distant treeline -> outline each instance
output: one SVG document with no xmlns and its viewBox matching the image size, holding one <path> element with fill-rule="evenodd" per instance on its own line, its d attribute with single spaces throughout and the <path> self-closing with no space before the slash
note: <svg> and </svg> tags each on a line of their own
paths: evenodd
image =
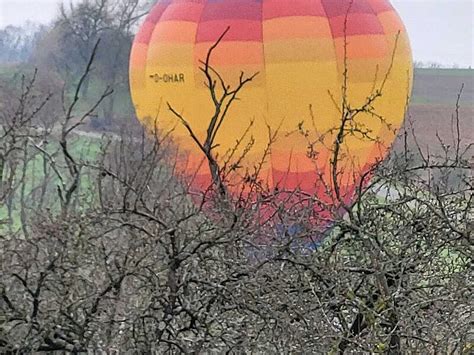
<svg viewBox="0 0 474 355">
<path fill-rule="evenodd" d="M 39 71 L 39 82 L 45 82 L 50 89 L 54 86 L 53 91 L 64 90 L 66 96 L 73 96 L 73 89 L 82 76 L 94 48 L 98 44 L 91 75 L 86 78 L 80 94 L 85 101 L 93 100 L 107 88 L 113 89 L 115 95 L 110 95 L 101 106 L 101 112 L 93 122 L 96 128 L 109 126 L 124 117 L 130 118 L 134 111 L 129 99 L 128 65 L 132 42 L 138 25 L 147 13 L 153 0 L 124 0 L 119 2 L 110 0 L 94 0 L 61 6 L 57 16 L 50 26 L 38 26 L 28 23 L 23 26 L 9 26 L 0 31 L 0 64 L 9 64 L 0 71 L 11 79 L 16 72 L 28 72 L 35 68 Z"/>
<path fill-rule="evenodd" d="M 35 48 L 42 38 L 50 29 L 48 26 L 40 25 L 29 22 L 21 26 L 16 26 L 10 25 L 0 29 L 0 63 L 24 63 L 30 60 Z"/>
</svg>

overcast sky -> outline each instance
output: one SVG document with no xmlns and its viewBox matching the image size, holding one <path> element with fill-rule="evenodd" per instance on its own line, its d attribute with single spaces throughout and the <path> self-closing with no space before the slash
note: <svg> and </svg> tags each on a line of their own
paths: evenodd
<svg viewBox="0 0 474 355">
<path fill-rule="evenodd" d="M 473 30 L 474 12 L 474 0 L 392 0 L 393 4 L 399 12 L 409 31 L 415 60 L 439 62 L 445 65 L 451 65 L 456 64 L 462 67 L 474 66 Z M 49 23 L 54 17 L 57 12 L 58 4 L 61 0 L 0 0 L 0 28 L 10 24 L 20 25 L 28 20 L 40 23 Z M 65 0 L 66 4 L 72 0 Z"/>
</svg>

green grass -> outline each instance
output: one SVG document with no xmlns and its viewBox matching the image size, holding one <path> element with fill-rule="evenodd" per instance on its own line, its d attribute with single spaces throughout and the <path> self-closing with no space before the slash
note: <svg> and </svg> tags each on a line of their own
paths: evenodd
<svg viewBox="0 0 474 355">
<path fill-rule="evenodd" d="M 19 71 L 20 67 L 18 64 L 0 64 L 0 77 L 12 77 Z"/>
<path fill-rule="evenodd" d="M 43 170 L 44 158 L 41 154 L 36 154 L 27 164 L 25 172 L 25 179 L 24 190 L 26 205 L 29 209 L 28 214 L 39 212 L 35 208 L 39 202 L 34 192 L 39 190 L 45 179 L 45 175 Z M 101 147 L 101 143 L 100 139 L 79 136 L 75 136 L 71 140 L 70 151 L 75 160 L 81 163 L 93 164 L 98 160 Z M 83 206 L 90 206 L 95 203 L 95 195 L 94 191 L 95 187 L 94 180 L 95 173 L 91 168 L 83 167 L 80 184 L 77 193 Z M 57 187 L 60 182 L 60 180 L 48 166 L 49 172 L 45 204 L 51 213 L 59 212 L 60 205 L 57 193 Z M 20 189 L 17 189 L 15 196 L 13 198 L 13 208 L 12 219 L 9 226 L 6 224 L 0 225 L 0 233 L 7 228 L 15 232 L 21 228 L 20 211 Z M 59 151 L 59 146 L 57 142 L 52 142 L 46 150 L 52 155 L 57 163 L 61 165 L 60 172 L 67 184 L 72 183 L 66 170 L 62 155 Z M 0 207 L 0 221 L 8 219 L 8 210 L 6 204 Z M 17 180 L 21 178 L 22 170 L 22 165 L 18 169 Z"/>
</svg>

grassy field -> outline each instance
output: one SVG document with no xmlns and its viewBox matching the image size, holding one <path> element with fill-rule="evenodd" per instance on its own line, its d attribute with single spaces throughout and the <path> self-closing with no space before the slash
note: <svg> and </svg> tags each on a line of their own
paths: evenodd
<svg viewBox="0 0 474 355">
<path fill-rule="evenodd" d="M 25 173 L 24 200 L 26 201 L 25 205 L 30 216 L 34 216 L 36 208 L 39 203 L 39 194 L 44 181 L 47 181 L 47 192 L 45 195 L 45 202 L 50 208 L 59 210 L 60 206 L 57 194 L 56 187 L 59 183 L 59 179 L 49 167 L 48 168 L 46 177 L 43 168 L 43 158 L 40 154 L 36 154 L 33 158 L 29 160 Z M 72 145 L 70 150 L 75 159 L 84 163 L 93 165 L 97 159 L 101 148 L 101 141 L 95 138 L 80 136 L 76 136 L 71 141 Z M 94 185 L 91 179 L 94 179 L 95 173 L 92 169 L 82 168 L 86 170 L 82 177 L 79 188 L 79 196 L 89 207 L 93 202 L 94 194 L 90 192 Z M 20 195 L 21 191 L 19 188 L 12 202 L 12 218 L 10 226 L 0 223 L 0 232 L 5 228 L 10 228 L 17 231 L 20 227 Z M 53 156 L 66 183 L 70 183 L 65 165 L 62 160 L 62 156 L 59 150 L 59 146 L 52 142 L 47 151 Z M 8 208 L 5 204 L 0 207 L 0 221 L 8 219 Z M 21 179 L 21 172 L 22 168 L 20 167 L 16 180 Z M 32 146 L 32 156 L 36 152 Z"/>
</svg>

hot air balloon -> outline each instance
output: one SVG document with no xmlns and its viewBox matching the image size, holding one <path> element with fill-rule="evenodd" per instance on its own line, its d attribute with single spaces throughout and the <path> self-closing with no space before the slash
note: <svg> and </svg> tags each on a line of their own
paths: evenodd
<svg viewBox="0 0 474 355">
<path fill-rule="evenodd" d="M 160 0 L 154 7 L 142 25 L 134 41 L 130 63 L 130 85 L 137 116 L 143 124 L 151 129 L 156 125 L 162 132 L 170 132 L 180 148 L 181 173 L 192 177 L 192 187 L 198 191 L 206 189 L 212 183 L 212 175 L 204 153 L 196 141 L 204 143 L 215 108 L 202 68 L 210 49 L 222 37 L 214 49 L 209 63 L 231 88 L 237 87 L 244 72 L 247 78 L 257 74 L 238 94 L 238 99 L 231 106 L 214 137 L 212 155 L 218 164 L 229 166 L 238 165 L 227 178 L 229 191 L 235 194 L 241 192 L 246 179 L 255 171 L 259 182 L 270 190 L 299 190 L 311 196 L 327 195 L 328 185 L 320 185 L 321 177 L 331 180 L 331 160 L 335 151 L 330 145 L 336 142 L 345 108 L 365 108 L 354 117 L 349 117 L 343 129 L 344 142 L 340 142 L 338 167 L 342 172 L 337 178 L 342 180 L 337 194 L 349 200 L 358 176 L 368 171 L 372 165 L 386 155 L 403 121 L 406 102 L 411 92 L 412 78 L 412 59 L 408 37 L 402 22 L 388 0 Z M 378 98 L 368 101 L 372 94 Z M 167 108 L 168 103 L 174 112 Z"/>
</svg>

